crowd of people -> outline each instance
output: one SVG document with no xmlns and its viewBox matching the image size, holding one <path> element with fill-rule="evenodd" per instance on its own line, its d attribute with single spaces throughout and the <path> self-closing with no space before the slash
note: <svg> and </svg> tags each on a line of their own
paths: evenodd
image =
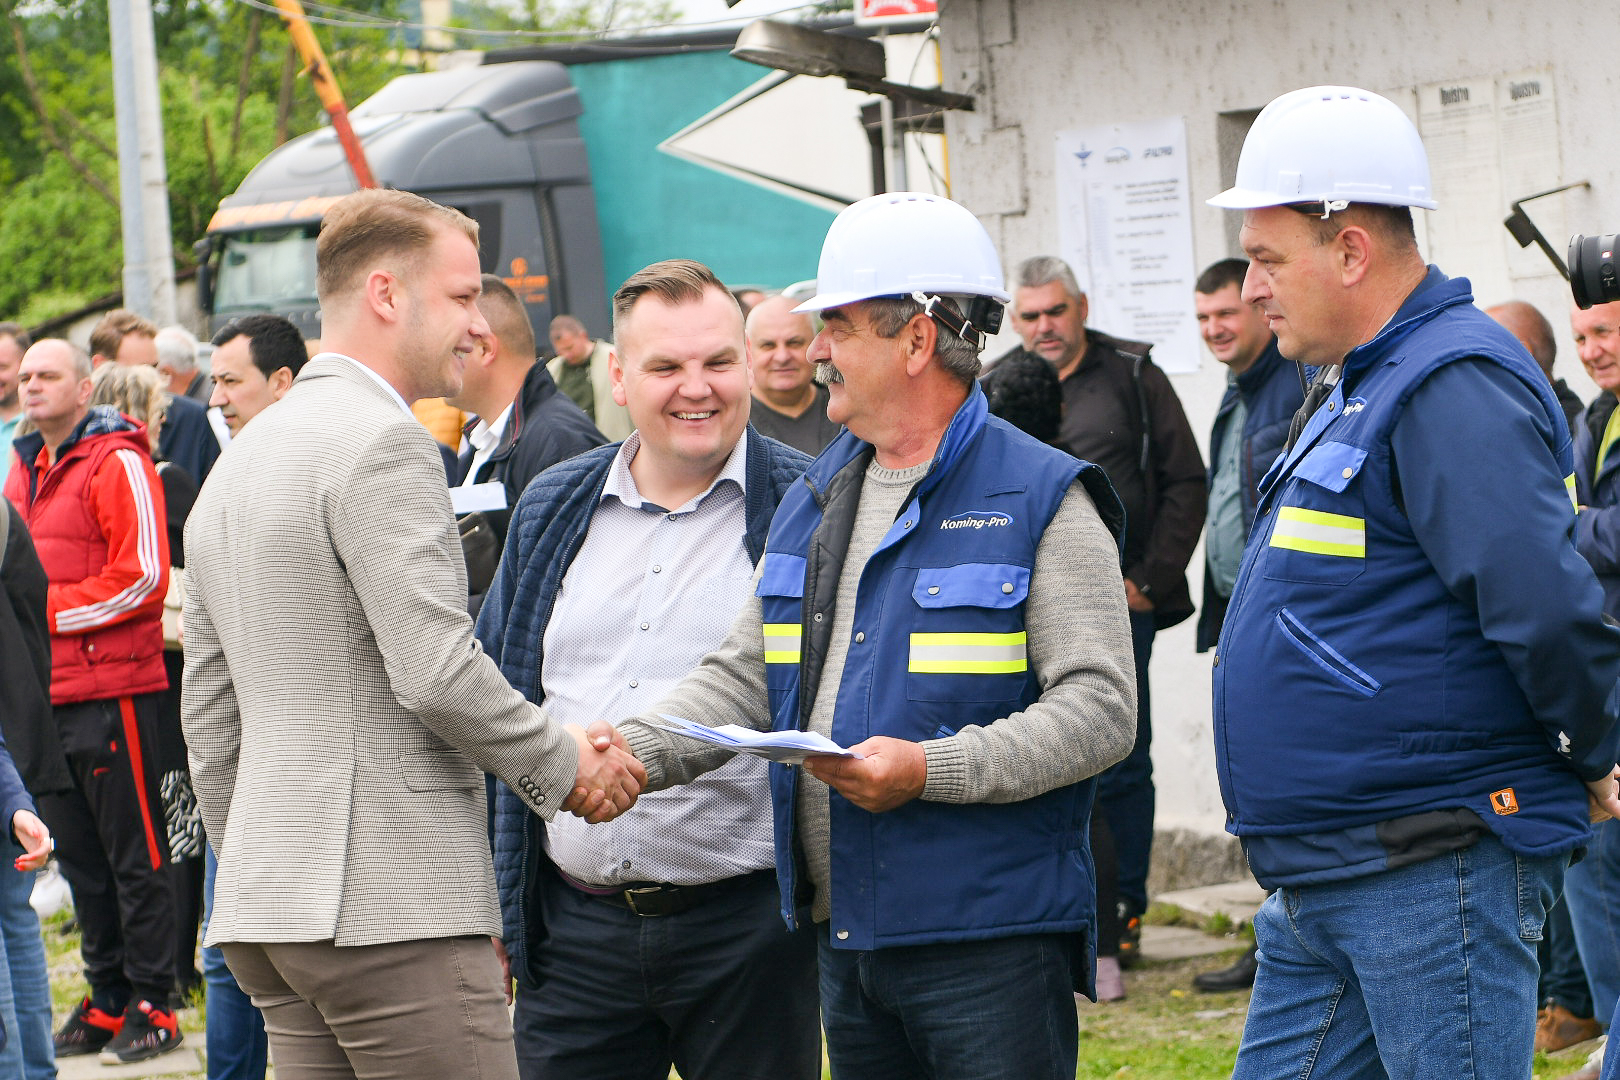
<svg viewBox="0 0 1620 1080">
<path fill-rule="evenodd" d="M 1620 993 L 1613 872 L 1620 866 L 1620 478 L 1620 302 L 1570 310 L 1572 338 L 1600 396 L 1587 407 L 1552 373 L 1558 333 L 1529 303 L 1476 308 L 1468 283 L 1422 261 L 1411 214 L 1434 207 L 1422 141 L 1396 105 L 1354 87 L 1315 87 L 1279 97 L 1256 119 L 1221 207 L 1243 212 L 1242 253 L 1205 269 L 1191 298 L 1204 342 L 1229 376 L 1204 456 L 1152 347 L 1095 329 L 1072 268 L 1051 255 L 1004 264 L 974 215 L 941 196 L 894 192 L 854 203 L 831 224 L 811 295 L 736 295 L 703 264 L 677 258 L 643 268 L 613 293 L 611 342 L 567 314 L 552 319 L 545 363 L 521 298 L 478 265 L 478 225 L 458 212 L 400 190 L 361 190 L 327 211 L 316 248 L 323 337 L 312 351 L 285 318 L 253 314 L 221 329 L 203 366 L 194 336 L 115 310 L 79 346 L 0 323 L 0 438 L 8 448 L 0 522 L 0 808 L 22 853 L 0 879 L 0 1076 L 50 1077 L 57 1055 L 139 1062 L 182 1045 L 175 1008 L 205 987 L 209 1077 L 415 1077 L 569 1080 L 820 1076 L 824 1046 L 835 1079 L 1073 1077 L 1079 1051 L 1075 996 L 1122 1000 L 1147 909 L 1155 799 L 1148 671 L 1157 632 L 1197 615 L 1197 649 L 1213 652 L 1215 759 L 1228 821 L 1267 897 L 1247 955 L 1194 981 L 1205 992 L 1254 988 L 1234 1076 L 1524 1078 L 1532 1055 L 1600 1035 Z M 88 988 L 54 1034 L 31 879 L 53 853 L 73 892 Z M 682 733 L 681 721 L 820 736 L 842 750 L 743 755 Z M 1022 344 L 984 365 L 1005 308 Z M 1185 570 L 1203 538 L 1203 599 L 1196 606 Z"/>
</svg>

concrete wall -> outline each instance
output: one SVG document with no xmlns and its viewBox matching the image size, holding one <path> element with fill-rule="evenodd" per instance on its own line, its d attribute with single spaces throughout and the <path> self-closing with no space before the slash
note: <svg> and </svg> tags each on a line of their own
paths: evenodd
<svg viewBox="0 0 1620 1080">
<path fill-rule="evenodd" d="M 1620 64 L 1620 20 L 1609 7 L 1571 0 L 1505 5 L 1489 0 L 1455 0 L 1426 4 L 1379 0 L 1308 4 L 1276 0 L 1162 0 L 954 0 L 941 6 L 944 87 L 977 95 L 977 111 L 951 113 L 948 125 L 953 196 L 982 217 L 1009 266 L 1028 256 L 1055 250 L 1058 227 L 1053 174 L 1055 133 L 1070 128 L 1181 115 L 1186 123 L 1196 265 L 1235 254 L 1236 216 L 1201 205 L 1229 183 L 1247 121 L 1273 96 L 1302 86 L 1343 82 L 1387 93 L 1411 110 L 1418 86 L 1442 81 L 1503 76 L 1528 69 L 1550 70 L 1556 88 L 1562 181 L 1590 180 L 1591 189 L 1532 204 L 1532 213 L 1561 252 L 1569 232 L 1604 233 L 1620 229 Z M 1181 855 L 1173 877 L 1217 876 L 1230 866 L 1220 848 L 1223 813 L 1214 778 L 1209 730 L 1209 656 L 1194 654 L 1191 621 L 1159 636 L 1152 673 L 1160 829 L 1204 846 L 1203 857 Z M 1480 294 L 1486 304 L 1516 293 L 1539 304 L 1561 335 L 1558 371 L 1587 399 L 1593 394 L 1568 339 L 1568 289 L 1544 260 L 1503 256 L 1501 266 L 1461 266 L 1432 248 L 1429 253 L 1448 273 L 1474 275 L 1500 295 Z M 1199 372 L 1172 377 L 1195 429 L 1205 441 L 1224 385 L 1224 370 L 1206 355 Z M 1508 238 L 1500 223 L 1511 199 L 1527 196 L 1504 177 L 1501 205 L 1443 205 L 1438 214 L 1467 214 L 1472 227 Z M 1190 570 L 1195 596 L 1201 595 L 1201 551 Z"/>
</svg>

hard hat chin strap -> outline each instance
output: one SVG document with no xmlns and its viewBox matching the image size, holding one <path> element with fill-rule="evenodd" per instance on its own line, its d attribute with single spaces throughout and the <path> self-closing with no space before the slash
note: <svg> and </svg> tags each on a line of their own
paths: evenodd
<svg viewBox="0 0 1620 1080">
<path fill-rule="evenodd" d="M 976 349 L 982 348 L 983 338 L 981 331 L 972 325 L 966 318 L 959 314 L 950 306 L 942 303 L 943 297 L 925 294 L 920 291 L 914 291 L 909 294 L 911 298 L 923 307 L 923 313 L 931 318 Z"/>
</svg>

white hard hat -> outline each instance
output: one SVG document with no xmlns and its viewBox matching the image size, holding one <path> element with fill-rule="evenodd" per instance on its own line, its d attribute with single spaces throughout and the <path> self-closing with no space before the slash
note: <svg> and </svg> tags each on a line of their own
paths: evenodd
<svg viewBox="0 0 1620 1080">
<path fill-rule="evenodd" d="M 979 221 L 965 208 L 943 197 L 926 193 L 896 192 L 867 197 L 846 207 L 830 226 L 821 252 L 815 295 L 794 309 L 798 312 L 814 312 L 878 297 L 918 294 L 963 297 L 984 296 L 1005 304 L 1011 298 L 1004 289 L 1001 265 L 991 239 Z"/>
<path fill-rule="evenodd" d="M 1415 125 L 1397 105 L 1382 96 L 1355 87 L 1319 86 L 1296 90 L 1276 98 L 1262 110 L 1247 134 L 1239 160 L 1235 186 L 1208 200 L 1209 205 L 1235 210 L 1320 202 L 1329 210 L 1342 209 L 1351 202 L 1435 209 L 1426 153 Z"/>
</svg>

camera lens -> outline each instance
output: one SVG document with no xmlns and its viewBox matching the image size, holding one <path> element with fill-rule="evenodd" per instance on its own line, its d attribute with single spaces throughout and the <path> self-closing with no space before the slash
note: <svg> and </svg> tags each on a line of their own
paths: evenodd
<svg viewBox="0 0 1620 1080">
<path fill-rule="evenodd" d="M 1619 233 L 1599 236 L 1573 236 L 1568 253 L 1571 291 L 1578 308 L 1587 309 L 1594 305 L 1620 300 L 1620 277 L 1617 273 L 1615 254 Z"/>
</svg>

